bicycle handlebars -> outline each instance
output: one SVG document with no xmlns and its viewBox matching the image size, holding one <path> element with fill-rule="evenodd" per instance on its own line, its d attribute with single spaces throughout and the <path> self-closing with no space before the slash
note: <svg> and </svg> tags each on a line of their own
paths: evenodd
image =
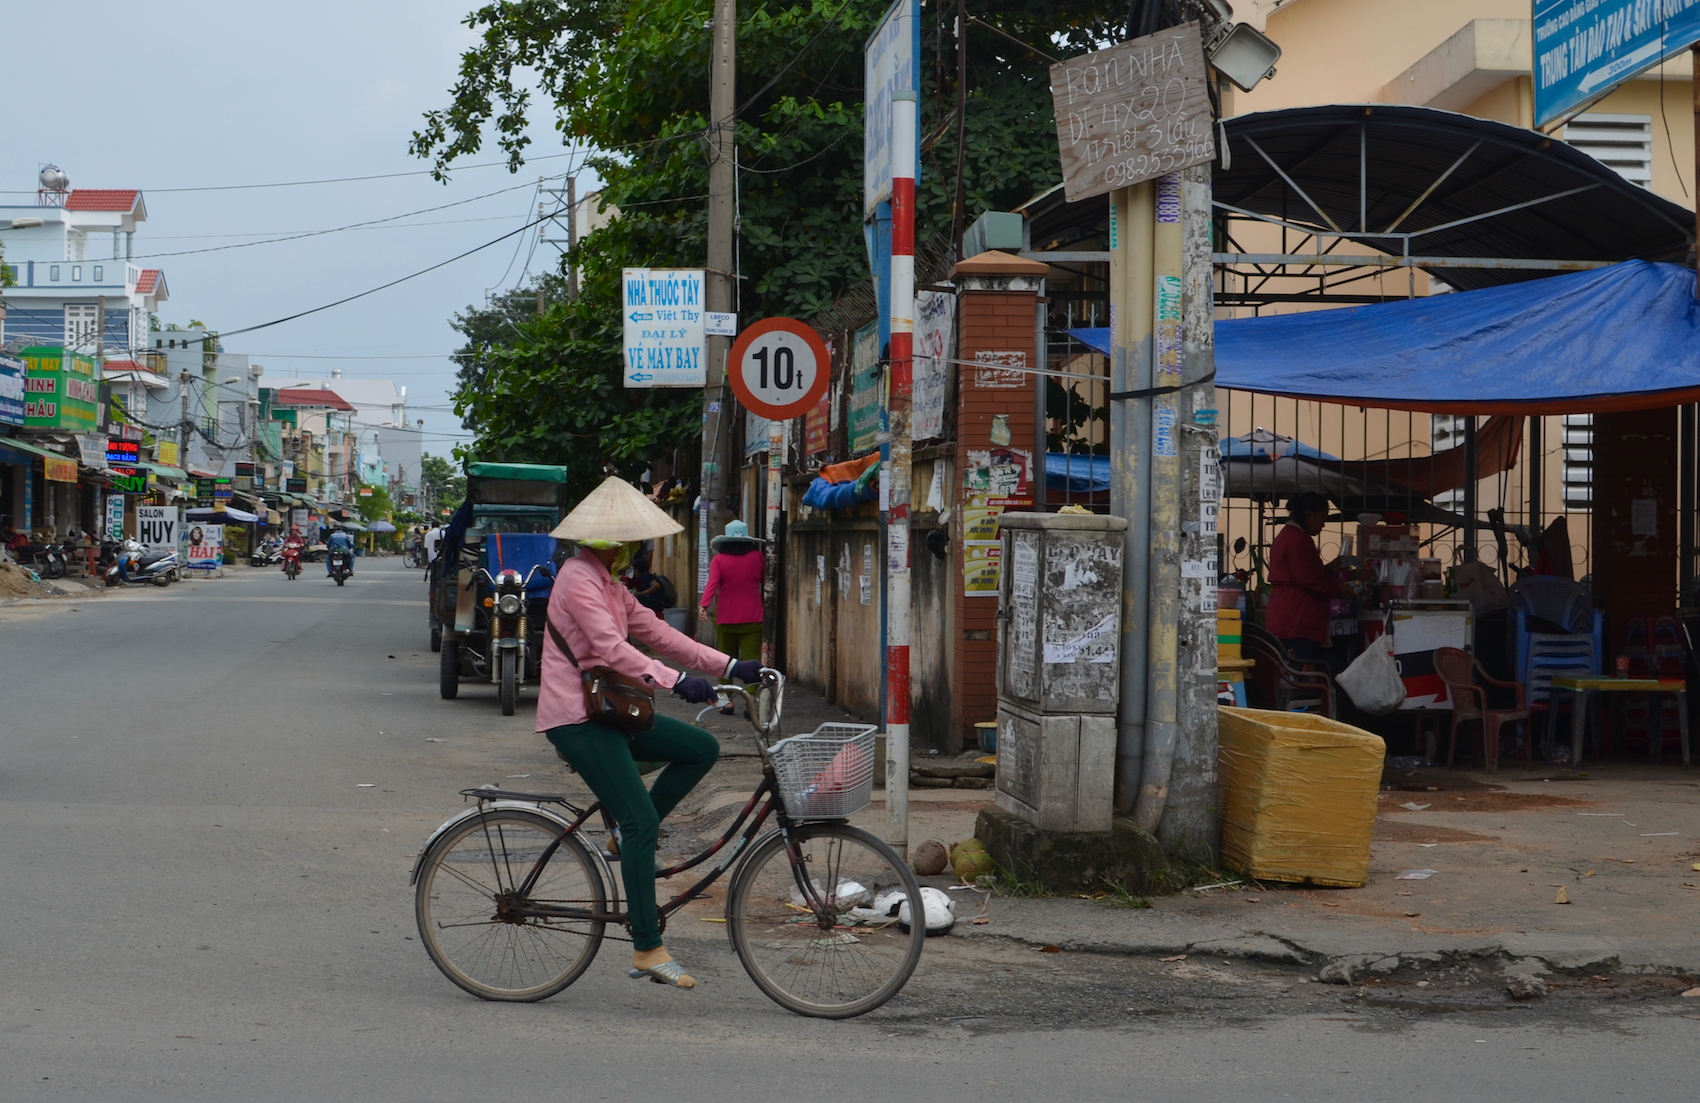
<svg viewBox="0 0 1700 1103">
<path fill-rule="evenodd" d="M 734 694 L 742 694 L 746 701 L 746 715 L 758 736 L 769 738 L 778 732 L 782 714 L 784 689 L 787 680 L 780 670 L 764 667 L 761 670 L 761 681 L 753 686 L 743 686 L 732 683 L 713 685 L 715 692 L 730 697 Z M 698 724 L 706 714 L 722 706 L 716 703 L 703 708 L 694 718 Z M 771 703 L 767 716 L 763 716 L 762 700 L 765 695 Z"/>
</svg>

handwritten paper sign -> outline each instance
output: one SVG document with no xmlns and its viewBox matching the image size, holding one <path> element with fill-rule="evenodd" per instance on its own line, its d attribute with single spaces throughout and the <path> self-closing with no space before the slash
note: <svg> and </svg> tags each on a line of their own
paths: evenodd
<svg viewBox="0 0 1700 1103">
<path fill-rule="evenodd" d="M 1216 152 L 1206 81 L 1208 72 L 1197 23 L 1189 23 L 1059 63 L 1051 68 L 1052 90 L 1066 198 L 1073 203 L 1215 159 Z"/>
</svg>

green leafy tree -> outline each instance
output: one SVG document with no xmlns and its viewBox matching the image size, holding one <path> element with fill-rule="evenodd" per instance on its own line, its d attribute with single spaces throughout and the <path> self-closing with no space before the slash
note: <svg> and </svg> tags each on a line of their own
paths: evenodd
<svg viewBox="0 0 1700 1103">
<path fill-rule="evenodd" d="M 458 319 L 468 340 L 456 410 L 476 433 L 479 458 L 566 463 L 583 491 L 610 465 L 630 476 L 665 451 L 692 449 L 700 426 L 700 396 L 687 390 L 625 391 L 621 383 L 619 276 L 622 266 L 701 266 L 705 252 L 708 151 L 706 141 L 712 0 L 494 0 L 466 17 L 480 41 L 464 54 L 448 107 L 427 113 L 409 148 L 445 178 L 456 159 L 477 152 L 492 137 L 517 172 L 529 143 L 525 128 L 538 111 L 550 111 L 563 140 L 599 151 L 589 162 L 605 182 L 602 197 L 620 216 L 579 243 L 582 296 L 575 302 L 553 301 L 543 316 L 517 316 L 522 296 Z M 812 317 L 869 276 L 862 221 L 862 45 L 890 0 L 796 0 L 739 5 L 737 127 L 741 280 L 738 307 L 743 324 L 772 315 Z M 1025 42 L 1062 57 L 1119 38 L 1127 6 L 1090 0 L 979 0 L 969 10 L 1003 33 L 970 24 L 964 175 L 967 222 L 986 209 L 1009 209 L 1060 179 L 1049 94 L 1048 60 Z M 917 240 L 949 235 L 956 188 L 954 4 L 922 10 L 922 179 L 917 198 Z M 550 102 L 534 104 L 533 87 Z"/>
<path fill-rule="evenodd" d="M 451 460 L 427 453 L 422 456 L 421 476 L 428 500 L 438 509 L 454 510 L 464 501 L 466 490 L 466 480 Z"/>
<path fill-rule="evenodd" d="M 450 325 L 463 335 L 464 343 L 451 357 L 457 365 L 457 389 L 464 393 L 475 393 L 482 389 L 491 358 L 497 350 L 507 347 L 520 335 L 519 324 L 537 319 L 540 295 L 545 308 L 550 304 L 562 301 L 567 297 L 567 280 L 560 274 L 546 273 L 527 287 L 496 295 L 483 307 L 470 306 L 453 318 Z M 463 417 L 463 427 L 476 430 L 476 407 L 467 410 Z"/>
<path fill-rule="evenodd" d="M 389 492 L 385 486 L 378 484 L 361 484 L 356 497 L 357 508 L 363 519 L 368 522 L 381 519 L 388 519 L 393 511 L 393 503 Z M 366 489 L 371 491 L 370 497 L 363 493 Z"/>
</svg>

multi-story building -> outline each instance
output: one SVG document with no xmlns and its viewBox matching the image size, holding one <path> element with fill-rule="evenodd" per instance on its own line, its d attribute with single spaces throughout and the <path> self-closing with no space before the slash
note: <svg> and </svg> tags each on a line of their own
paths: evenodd
<svg viewBox="0 0 1700 1103">
<path fill-rule="evenodd" d="M 74 352 L 134 361 L 147 344 L 149 317 L 168 296 L 164 272 L 132 263 L 136 226 L 148 218 L 141 191 L 130 189 L 82 189 L 53 191 L 44 189 L 38 205 L 0 205 L 0 234 L 14 285 L 8 288 L 4 339 L 21 345 L 59 345 Z"/>
<path fill-rule="evenodd" d="M 416 502 L 421 487 L 422 423 L 409 423 L 406 405 L 406 387 L 388 379 L 356 379 L 344 377 L 339 369 L 333 369 L 331 377 L 292 384 L 332 392 L 354 408 L 349 421 L 356 437 L 354 464 L 355 477 L 363 483 L 387 486 L 397 507 L 405 506 L 410 497 Z"/>
<path fill-rule="evenodd" d="M 356 408 L 332 391 L 315 387 L 305 382 L 275 389 L 261 389 L 261 401 L 275 421 L 282 422 L 282 450 L 296 477 L 306 479 L 308 494 L 322 501 L 347 503 L 353 499 L 351 470 L 357 475 L 356 434 L 352 420 Z"/>
</svg>

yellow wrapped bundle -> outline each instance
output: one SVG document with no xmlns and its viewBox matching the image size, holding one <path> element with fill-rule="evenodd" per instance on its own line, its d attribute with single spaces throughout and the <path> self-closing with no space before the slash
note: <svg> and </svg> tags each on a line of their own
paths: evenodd
<svg viewBox="0 0 1700 1103">
<path fill-rule="evenodd" d="M 1352 726 L 1316 715 L 1227 707 L 1219 707 L 1219 772 L 1223 804 L 1222 859 L 1227 866 L 1257 879 L 1357 888 L 1366 883 L 1371 840 L 1385 750 L 1382 738 Z"/>
</svg>

